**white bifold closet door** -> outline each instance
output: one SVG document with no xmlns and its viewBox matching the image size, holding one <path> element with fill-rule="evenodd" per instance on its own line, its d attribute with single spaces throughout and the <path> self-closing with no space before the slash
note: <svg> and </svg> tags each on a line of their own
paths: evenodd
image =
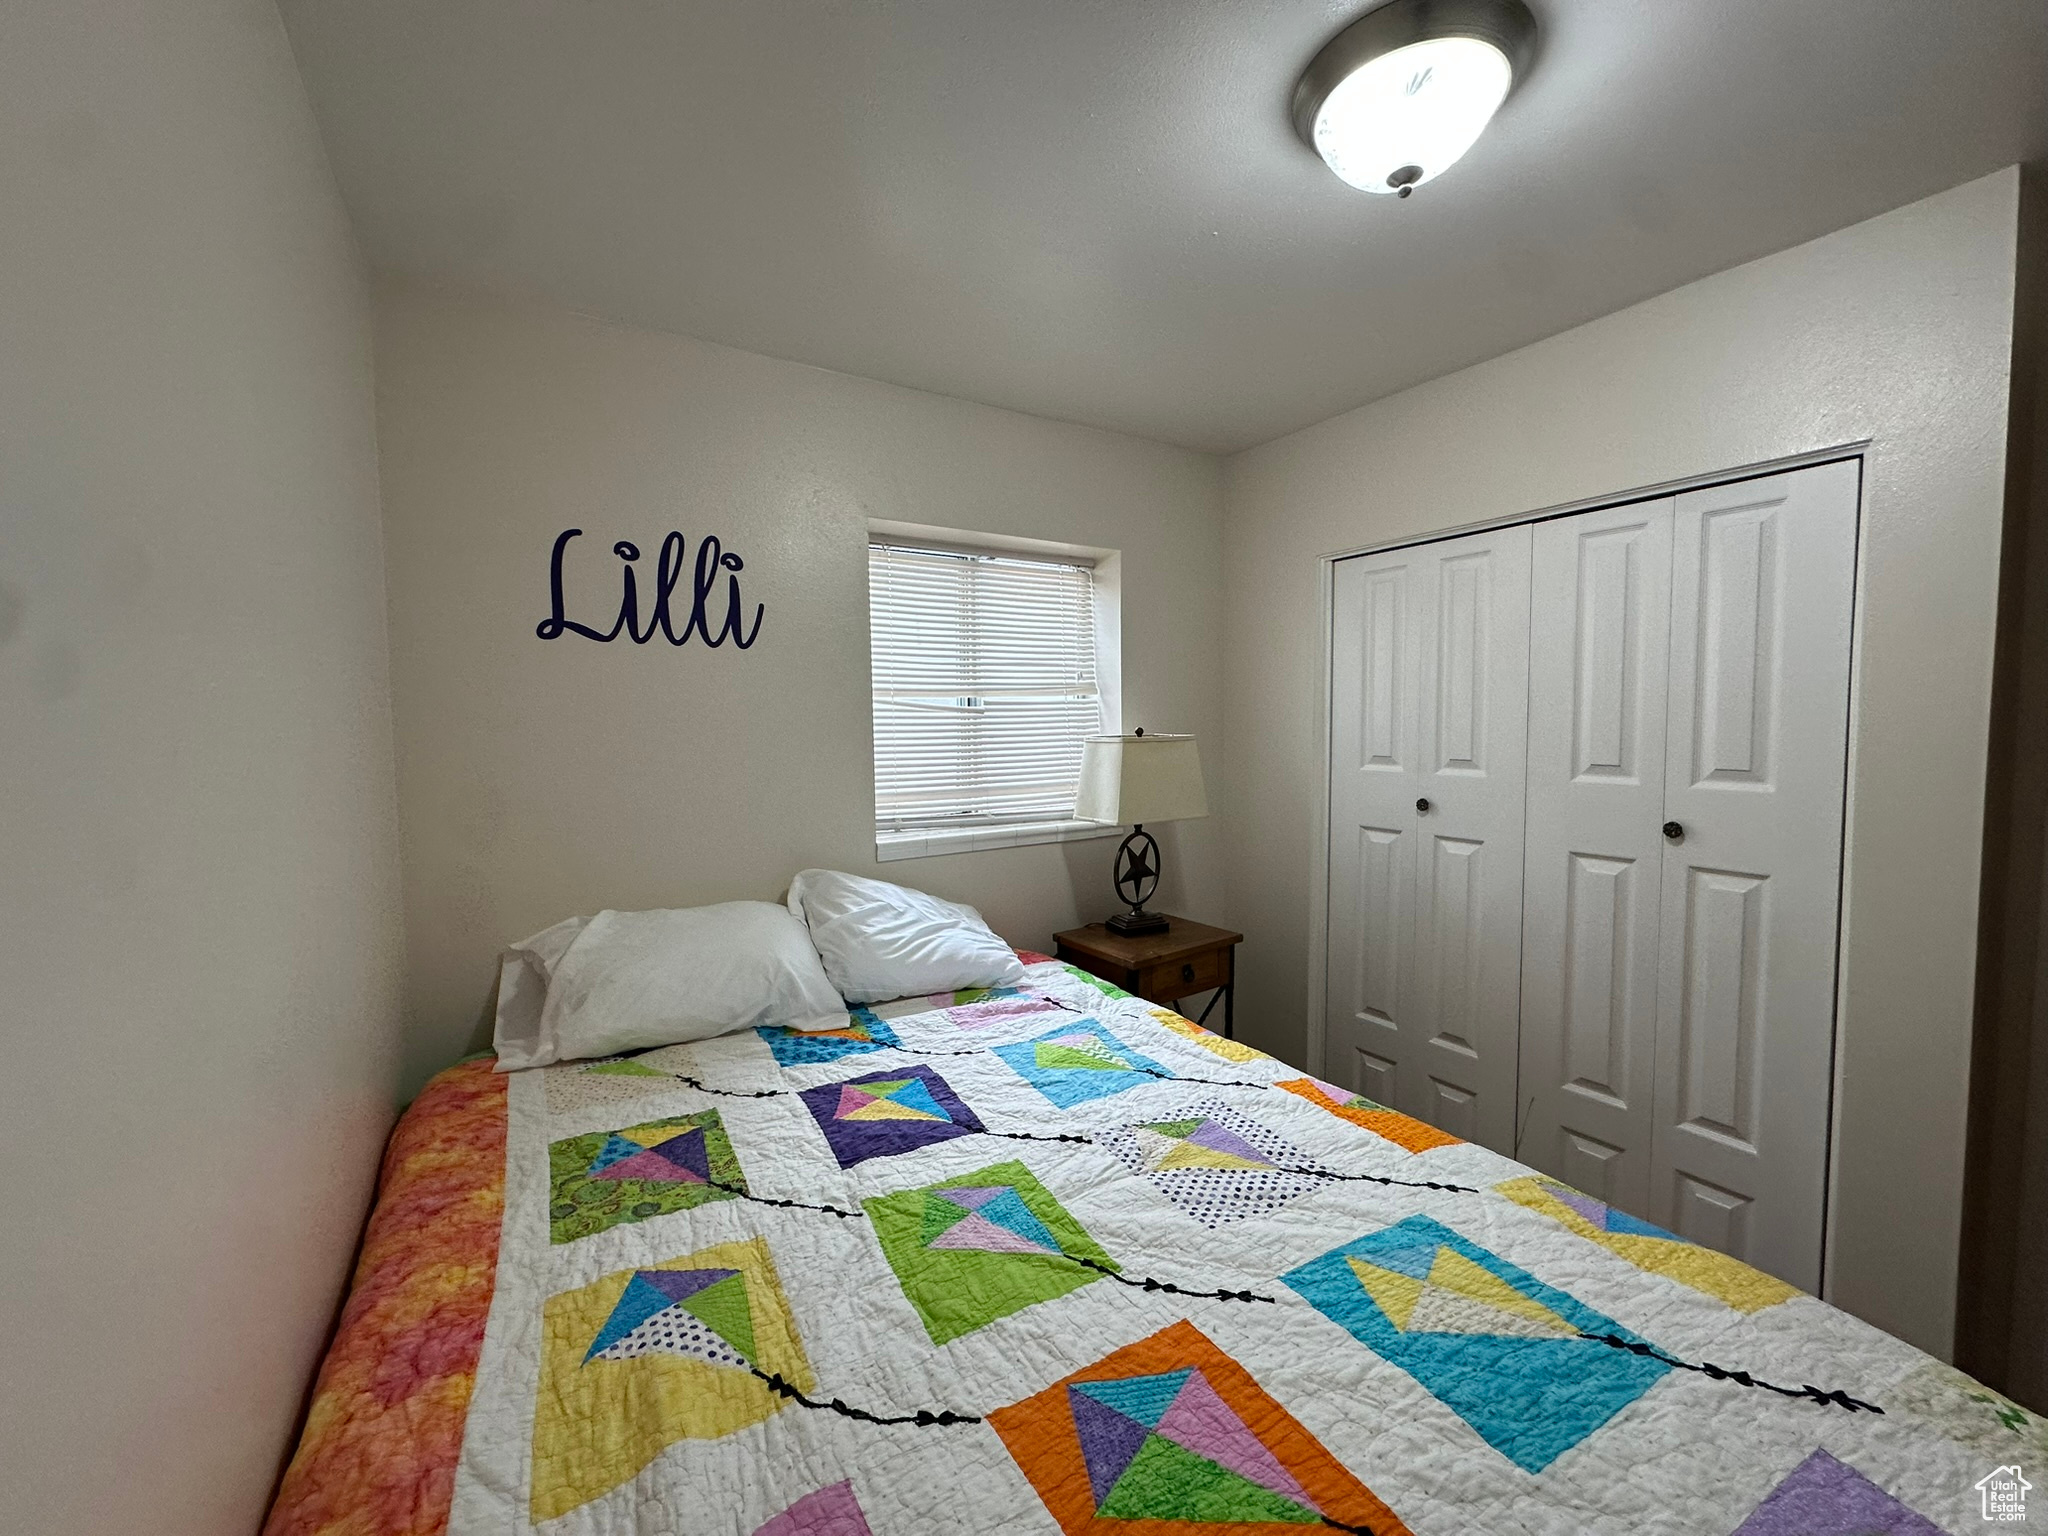
<svg viewBox="0 0 2048 1536">
<path fill-rule="evenodd" d="M 1858 467 L 1845 461 L 1538 525 L 1532 558 L 1531 673 L 1521 1013 L 1522 1158 L 1625 1210 L 1750 1262 L 1810 1291 L 1820 1287 L 1832 1072 L 1834 997 Z"/>
<path fill-rule="evenodd" d="M 1344 1085 L 1459 1136 L 1506 1151 L 1515 1122 L 1531 528 L 1520 526 L 1343 561 L 1335 571 L 1326 1071 Z"/>
<path fill-rule="evenodd" d="M 1532 552 L 1531 682 L 1521 1014 L 1521 1118 L 1517 1156 L 1624 1211 L 1648 1216 L 1664 822 L 1667 678 L 1673 502 L 1666 499 L 1539 523 Z"/>
</svg>

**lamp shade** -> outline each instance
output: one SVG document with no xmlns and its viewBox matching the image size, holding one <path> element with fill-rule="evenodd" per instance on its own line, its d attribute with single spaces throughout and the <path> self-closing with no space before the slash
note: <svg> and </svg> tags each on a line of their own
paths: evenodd
<svg viewBox="0 0 2048 1536">
<path fill-rule="evenodd" d="M 1138 824 L 1205 817 L 1208 810 L 1195 738 L 1191 735 L 1140 735 L 1091 737 L 1084 740 L 1075 819 L 1111 824 Z"/>
</svg>

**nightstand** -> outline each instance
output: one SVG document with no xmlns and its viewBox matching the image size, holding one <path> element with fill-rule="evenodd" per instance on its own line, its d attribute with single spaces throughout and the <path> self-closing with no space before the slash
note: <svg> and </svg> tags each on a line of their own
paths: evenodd
<svg viewBox="0 0 2048 1536">
<path fill-rule="evenodd" d="M 1243 934 L 1169 916 L 1166 931 L 1136 936 L 1118 935 L 1099 923 L 1055 934 L 1056 957 L 1152 1002 L 1169 1005 L 1193 994 L 1216 991 L 1197 1023 L 1204 1023 L 1220 998 L 1224 1006 L 1223 1036 L 1234 1039 L 1234 951 Z"/>
</svg>

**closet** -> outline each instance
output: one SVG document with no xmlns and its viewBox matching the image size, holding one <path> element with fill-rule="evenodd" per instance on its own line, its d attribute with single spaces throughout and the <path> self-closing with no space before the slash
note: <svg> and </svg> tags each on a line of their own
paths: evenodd
<svg viewBox="0 0 2048 1536">
<path fill-rule="evenodd" d="M 1336 561 L 1331 636 L 1326 1071 L 1358 1092 L 1538 1167 L 1627 1212 L 1818 1291 L 1824 1226 L 1859 465 L 1843 461 Z"/>
</svg>

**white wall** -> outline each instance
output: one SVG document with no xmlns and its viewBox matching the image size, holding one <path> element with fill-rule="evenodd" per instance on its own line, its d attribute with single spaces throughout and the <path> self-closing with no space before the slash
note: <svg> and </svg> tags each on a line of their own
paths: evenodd
<svg viewBox="0 0 2048 1536">
<path fill-rule="evenodd" d="M 1808 244 L 1743 266 L 1237 456 L 1226 463 L 1227 681 L 1230 914 L 1249 936 L 1239 1017 L 1249 1038 L 1287 1057 L 1301 1055 L 1306 1011 L 1313 827 L 1320 792 L 1318 558 L 1357 547 L 1869 438 L 1841 1015 L 1830 1299 L 1932 1351 L 1948 1351 L 1953 1317 L 2012 318 L 2017 172 L 2006 171 Z"/>
<path fill-rule="evenodd" d="M 1122 551 L 1125 724 L 1198 733 L 1210 753 L 1221 749 L 1220 467 L 1212 457 L 785 363 L 676 336 L 610 326 L 555 310 L 500 305 L 399 285 L 378 293 L 377 366 L 410 948 L 408 1080 L 417 1083 L 477 1038 L 502 945 L 575 912 L 777 898 L 798 868 L 829 865 L 918 886 L 977 905 L 1014 942 L 1045 947 L 1054 931 L 1112 910 L 1107 839 L 875 864 L 865 551 L 869 518 L 1115 547 Z M 746 561 L 742 590 L 767 613 L 752 650 L 535 637 L 549 610 L 548 557 L 557 533 L 585 529 L 571 549 L 572 616 L 605 629 L 619 606 L 614 540 L 636 542 L 648 568 L 665 531 L 717 535 Z M 1167 909 L 1213 918 L 1223 901 L 1215 822 L 1159 828 L 1173 874 L 1161 895 Z"/>
<path fill-rule="evenodd" d="M 343 1285 L 396 1090 L 400 932 L 367 292 L 278 18 L 268 0 L 9 0 L 0 10 L 0 900 L 0 1149 L 13 1204 L 0 1247 L 0 1525 L 10 1531 L 214 1536 L 255 1528 Z"/>
</svg>

